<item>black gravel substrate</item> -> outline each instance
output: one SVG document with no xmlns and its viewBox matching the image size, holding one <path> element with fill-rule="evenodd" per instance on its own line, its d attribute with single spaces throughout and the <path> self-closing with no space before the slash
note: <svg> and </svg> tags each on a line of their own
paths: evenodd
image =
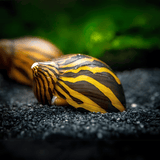
<svg viewBox="0 0 160 160">
<path fill-rule="evenodd" d="M 119 158 L 126 159 L 146 159 L 150 154 L 153 156 L 158 156 L 158 150 L 157 146 L 160 142 L 160 69 L 157 68 L 153 69 L 138 69 L 130 71 L 118 72 L 117 74 L 121 81 L 124 89 L 127 103 L 127 110 L 121 113 L 108 113 L 104 114 L 87 112 L 81 109 L 75 109 L 72 107 L 62 107 L 42 105 L 38 103 L 34 96 L 32 91 L 29 87 L 21 85 L 8 79 L 2 74 L 0 74 L 0 137 L 1 141 L 0 145 L 1 149 L 0 154 L 7 158 L 26 159 L 54 159 L 64 159 L 68 160 L 75 159 L 102 159 L 105 157 L 111 159 Z M 148 142 L 152 143 L 150 146 Z"/>
</svg>

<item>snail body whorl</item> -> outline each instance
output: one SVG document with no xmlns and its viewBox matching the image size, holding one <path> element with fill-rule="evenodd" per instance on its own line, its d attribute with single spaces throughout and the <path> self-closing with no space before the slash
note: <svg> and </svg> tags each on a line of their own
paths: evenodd
<svg viewBox="0 0 160 160">
<path fill-rule="evenodd" d="M 7 70 L 7 73 L 9 77 L 10 78 L 17 81 L 23 84 L 30 85 L 32 85 L 32 72 L 30 68 L 34 62 L 41 61 L 48 61 L 54 58 L 56 58 L 62 55 L 62 52 L 54 45 L 48 41 L 40 38 L 32 37 L 23 37 L 25 38 L 11 39 L 4 39 L 0 40 L 0 69 L 4 69 Z"/>
<path fill-rule="evenodd" d="M 34 93 L 38 101 L 43 104 L 56 105 L 66 105 L 68 104 L 76 108 L 83 108 L 92 112 L 99 112 L 103 113 L 108 112 L 113 112 L 124 111 L 126 106 L 125 102 L 125 98 L 122 86 L 120 81 L 107 64 L 97 59 L 90 56 L 79 54 L 69 54 L 71 55 L 66 55 L 48 62 L 37 62 L 32 65 L 33 77 L 33 87 Z"/>
</svg>

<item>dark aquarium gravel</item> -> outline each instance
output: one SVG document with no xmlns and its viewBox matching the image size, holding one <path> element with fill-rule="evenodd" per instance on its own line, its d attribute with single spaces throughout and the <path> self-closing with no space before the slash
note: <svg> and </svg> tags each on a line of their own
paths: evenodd
<svg viewBox="0 0 160 160">
<path fill-rule="evenodd" d="M 118 157 L 124 159 L 146 159 L 149 155 L 156 156 L 158 155 L 158 150 L 157 146 L 160 142 L 160 69 L 156 68 L 154 69 L 136 69 L 131 71 L 117 72 L 117 75 L 121 80 L 125 93 L 127 105 L 127 110 L 121 113 L 105 113 L 107 114 L 93 113 L 80 109 L 76 109 L 70 106 L 51 106 L 39 104 L 34 96 L 32 89 L 12 81 L 5 76 L 5 74 L 0 74 L 0 137 L 1 141 L 0 146 L 2 148 L 0 153 L 7 158 L 31 159 L 31 157 L 34 159 L 58 159 L 103 159 L 104 157 L 113 159 Z"/>
</svg>

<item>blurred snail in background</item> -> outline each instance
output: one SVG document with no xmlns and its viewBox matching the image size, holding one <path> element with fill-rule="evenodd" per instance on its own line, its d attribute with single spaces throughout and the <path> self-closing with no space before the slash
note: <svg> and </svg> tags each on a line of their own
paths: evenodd
<svg viewBox="0 0 160 160">
<path fill-rule="evenodd" d="M 34 62 L 41 61 L 48 61 L 52 59 L 56 58 L 62 55 L 62 52 L 54 45 L 48 41 L 40 38 L 34 37 L 23 37 L 25 38 L 11 39 L 4 39 L 0 40 L 0 69 L 4 69 L 7 70 L 8 77 L 20 83 L 31 86 L 32 84 L 32 72 L 31 67 Z"/>
<path fill-rule="evenodd" d="M 99 112 L 103 113 L 110 112 L 115 112 L 124 111 L 126 107 L 125 97 L 123 89 L 120 81 L 118 77 L 114 74 L 112 70 L 108 65 L 101 61 L 93 57 L 81 54 L 72 54 L 68 55 L 65 55 L 48 62 L 37 62 L 33 64 L 31 68 L 33 72 L 33 90 L 36 97 L 39 102 L 43 104 L 56 105 L 70 105 L 76 108 L 83 108 L 92 112 Z"/>
</svg>

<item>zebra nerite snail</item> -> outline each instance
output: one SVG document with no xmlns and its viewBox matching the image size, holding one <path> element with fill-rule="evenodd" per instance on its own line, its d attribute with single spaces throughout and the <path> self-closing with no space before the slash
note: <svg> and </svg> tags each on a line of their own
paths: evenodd
<svg viewBox="0 0 160 160">
<path fill-rule="evenodd" d="M 7 70 L 7 73 L 9 77 L 10 78 L 17 81 L 17 82 L 28 85 L 32 85 L 32 73 L 31 69 L 30 69 L 33 63 L 39 61 L 48 61 L 54 58 L 56 58 L 62 55 L 62 52 L 54 45 L 48 41 L 39 38 L 33 37 L 26 37 L 17 39 L 10 40 L 12 39 L 6 39 L 0 40 L 0 69 L 4 69 Z"/>
<path fill-rule="evenodd" d="M 66 105 L 68 104 L 76 108 L 83 108 L 92 112 L 102 112 L 100 113 L 124 111 L 126 106 L 125 102 L 125 98 L 122 86 L 120 81 L 117 76 L 116 76 L 108 65 L 101 61 L 97 59 L 90 56 L 79 54 L 69 54 L 71 55 L 66 55 L 48 62 L 37 62 L 32 65 L 33 77 L 33 90 L 37 100 L 43 104 L 56 105 Z"/>
</svg>

